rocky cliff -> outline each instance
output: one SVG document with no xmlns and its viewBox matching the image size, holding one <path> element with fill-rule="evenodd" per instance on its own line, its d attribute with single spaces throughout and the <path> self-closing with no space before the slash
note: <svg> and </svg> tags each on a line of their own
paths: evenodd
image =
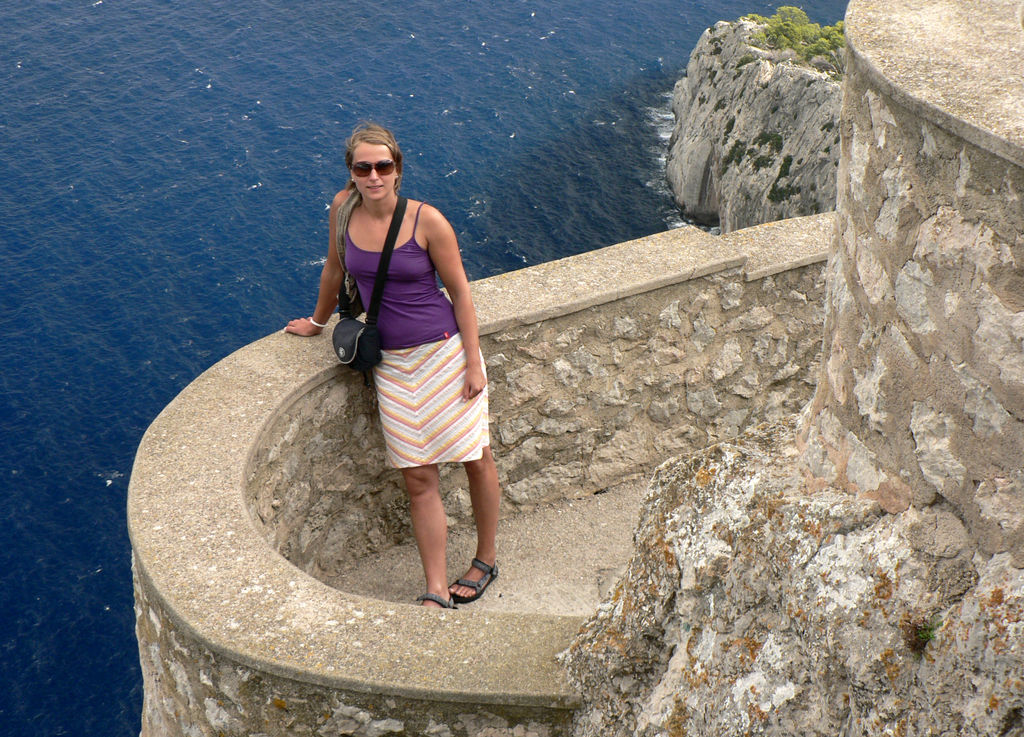
<svg viewBox="0 0 1024 737">
<path fill-rule="evenodd" d="M 673 109 L 676 121 L 667 162 L 667 176 L 677 202 L 687 216 L 701 223 L 719 224 L 723 232 L 790 217 L 835 210 L 839 136 L 840 85 L 835 75 L 798 62 L 793 51 L 770 51 L 750 45 L 750 37 L 764 26 L 746 19 L 733 23 L 721 22 L 705 31 L 691 55 L 685 77 L 674 86 Z"/>
</svg>

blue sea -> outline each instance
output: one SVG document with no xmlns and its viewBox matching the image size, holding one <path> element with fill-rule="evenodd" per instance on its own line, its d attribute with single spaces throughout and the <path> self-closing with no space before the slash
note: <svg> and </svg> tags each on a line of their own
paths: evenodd
<svg viewBox="0 0 1024 737">
<path fill-rule="evenodd" d="M 142 699 L 124 506 L 134 453 L 148 424 L 185 385 L 223 356 L 310 312 L 327 243 L 327 204 L 344 182 L 343 141 L 359 120 L 376 120 L 394 128 L 407 156 L 403 193 L 436 204 L 456 227 L 470 279 L 480 278 L 676 227 L 682 222 L 665 183 L 664 162 L 671 125 L 670 94 L 701 32 L 712 23 L 752 12 L 770 14 L 776 5 L 752 0 L 501 0 L 381 0 L 375 3 L 316 0 L 0 0 L 0 477 L 3 481 L 0 542 L 0 735 L 138 735 Z M 809 0 L 801 6 L 819 23 L 833 23 L 844 15 L 846 0 Z"/>
</svg>

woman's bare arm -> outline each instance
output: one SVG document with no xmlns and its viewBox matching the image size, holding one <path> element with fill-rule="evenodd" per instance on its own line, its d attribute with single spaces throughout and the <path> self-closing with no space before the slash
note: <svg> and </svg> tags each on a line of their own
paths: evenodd
<svg viewBox="0 0 1024 737">
<path fill-rule="evenodd" d="M 335 196 L 330 209 L 329 220 L 329 244 L 327 256 L 320 278 L 317 303 L 311 317 L 291 320 L 284 331 L 304 336 L 318 335 L 323 329 L 312 323 L 314 321 L 325 325 L 337 305 L 337 299 L 344 275 L 344 271 L 336 247 L 337 213 L 348 194 L 348 190 L 343 190 Z"/>
</svg>

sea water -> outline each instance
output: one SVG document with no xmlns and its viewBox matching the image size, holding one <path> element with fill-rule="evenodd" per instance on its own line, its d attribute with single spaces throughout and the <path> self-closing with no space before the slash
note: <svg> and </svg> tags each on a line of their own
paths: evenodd
<svg viewBox="0 0 1024 737">
<path fill-rule="evenodd" d="M 618 0 L 384 0 L 374 3 L 315 0 L 2 0 L 0 16 L 0 429 L 0 542 L 0 735 L 136 735 L 140 727 L 141 691 L 124 505 L 133 456 L 146 426 L 189 381 L 224 355 L 310 312 L 327 243 L 327 204 L 345 181 L 342 144 L 357 121 L 374 119 L 395 129 L 407 157 L 403 193 L 439 206 L 456 228 L 469 278 L 478 278 L 632 239 L 681 224 L 664 178 L 672 88 L 701 32 L 711 24 L 752 12 L 771 14 L 775 5 L 758 1 Z M 841 19 L 846 0 L 815 0 L 801 4 L 818 23 Z"/>
</svg>

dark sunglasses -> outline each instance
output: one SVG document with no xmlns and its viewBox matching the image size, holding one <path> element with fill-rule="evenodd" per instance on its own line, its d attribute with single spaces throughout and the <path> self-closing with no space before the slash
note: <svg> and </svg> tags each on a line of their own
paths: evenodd
<svg viewBox="0 0 1024 737">
<path fill-rule="evenodd" d="M 377 163 L 365 162 L 357 162 L 352 165 L 352 173 L 359 178 L 366 177 L 375 169 L 380 176 L 390 175 L 395 169 L 395 162 L 389 159 L 375 162 Z"/>
</svg>

